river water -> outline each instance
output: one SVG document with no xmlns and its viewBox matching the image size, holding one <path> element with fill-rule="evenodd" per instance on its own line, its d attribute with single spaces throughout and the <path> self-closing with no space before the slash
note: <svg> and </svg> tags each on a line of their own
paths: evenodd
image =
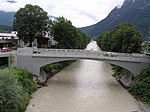
<svg viewBox="0 0 150 112">
<path fill-rule="evenodd" d="M 26 110 L 26 112 L 128 112 L 137 111 L 138 109 L 138 104 L 136 100 L 124 89 L 115 80 L 112 76 L 113 72 L 110 65 L 99 61 L 87 60 L 79 60 L 64 69 L 49 79 L 47 83 L 48 86 L 46 87 L 41 88 L 34 93 Z M 96 43 L 95 42 L 91 42 L 87 47 L 87 49 L 98 50 L 100 50 Z"/>
</svg>

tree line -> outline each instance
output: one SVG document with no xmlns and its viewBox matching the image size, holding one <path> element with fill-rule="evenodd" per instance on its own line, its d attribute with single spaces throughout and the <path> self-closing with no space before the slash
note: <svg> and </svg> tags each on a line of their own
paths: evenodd
<svg viewBox="0 0 150 112">
<path fill-rule="evenodd" d="M 75 27 L 73 26 L 71 21 L 68 20 L 63 17 L 59 17 L 54 20 L 55 21 L 50 20 L 48 16 L 46 11 L 45 11 L 40 7 L 36 5 L 32 6 L 34 5 L 27 4 L 24 8 L 21 8 L 16 12 L 14 21 L 13 22 L 13 30 L 19 31 L 18 32 L 18 37 L 26 43 L 30 43 L 29 47 L 30 46 L 32 46 L 32 42 L 33 42 L 35 38 L 40 42 L 44 40 L 45 35 L 47 34 L 54 38 L 54 40 L 58 42 L 58 43 L 56 46 L 56 48 L 75 49 L 85 48 L 88 43 L 89 43 L 90 39 L 83 33 Z"/>
<path fill-rule="evenodd" d="M 103 32 L 97 39 L 98 40 L 96 40 L 101 49 L 105 51 L 117 52 L 126 53 L 137 53 L 141 52 L 142 48 L 141 50 L 142 37 L 140 33 L 133 25 L 127 24 L 121 24 L 123 25 L 119 25 L 115 27 L 112 31 L 107 32 Z"/>
</svg>

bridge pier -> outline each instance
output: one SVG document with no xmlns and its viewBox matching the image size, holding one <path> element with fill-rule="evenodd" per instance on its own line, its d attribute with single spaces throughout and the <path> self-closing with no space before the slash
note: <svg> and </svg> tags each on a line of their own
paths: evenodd
<svg viewBox="0 0 150 112">
<path fill-rule="evenodd" d="M 130 86 L 133 80 L 133 74 L 129 71 L 125 69 L 125 75 L 124 76 L 120 78 L 119 82 L 122 84 L 124 85 L 122 86 L 129 87 Z"/>
</svg>

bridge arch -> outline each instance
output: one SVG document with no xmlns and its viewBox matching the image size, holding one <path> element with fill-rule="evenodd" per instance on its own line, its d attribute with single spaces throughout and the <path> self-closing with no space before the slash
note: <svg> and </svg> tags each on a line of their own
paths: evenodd
<svg viewBox="0 0 150 112">
<path fill-rule="evenodd" d="M 45 80 L 47 79 L 47 75 L 40 71 L 41 69 L 41 67 L 45 66 L 43 65 L 59 62 L 73 60 L 80 60 L 77 58 L 46 58 L 46 59 L 44 58 L 40 58 L 40 62 L 38 62 L 38 58 L 34 58 L 33 61 L 34 61 L 33 64 L 33 73 L 35 74 L 39 74 L 39 79 L 44 81 Z M 129 71 L 135 76 L 139 74 L 145 67 L 145 64 L 139 63 L 132 63 L 124 62 L 116 61 L 112 61 L 108 60 L 110 61 L 97 59 L 81 58 L 83 59 L 94 60 L 103 62 L 116 65 L 124 68 Z"/>
</svg>

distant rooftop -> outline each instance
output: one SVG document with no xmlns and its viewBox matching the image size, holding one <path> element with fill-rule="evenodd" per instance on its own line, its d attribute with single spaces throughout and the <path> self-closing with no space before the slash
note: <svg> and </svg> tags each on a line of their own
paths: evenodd
<svg viewBox="0 0 150 112">
<path fill-rule="evenodd" d="M 14 39 L 18 39 L 17 35 L 17 31 L 13 31 L 10 33 L 0 33 L 0 39 L 12 39 L 13 36 Z"/>
</svg>

